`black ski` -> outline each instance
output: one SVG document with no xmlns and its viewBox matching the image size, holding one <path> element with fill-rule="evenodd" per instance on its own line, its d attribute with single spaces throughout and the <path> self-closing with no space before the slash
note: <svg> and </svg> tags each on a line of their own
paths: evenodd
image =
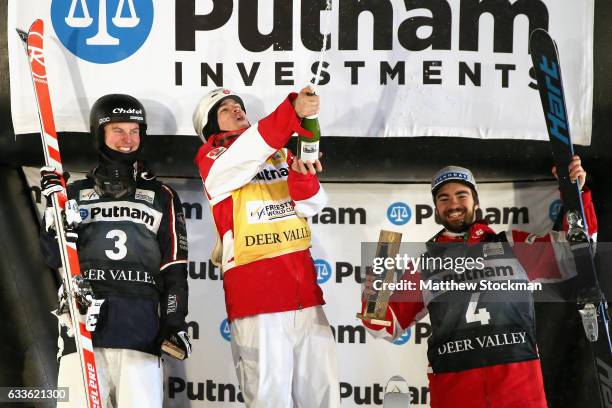
<svg viewBox="0 0 612 408">
<path fill-rule="evenodd" d="M 597 369 L 597 381 L 599 385 L 601 407 L 612 407 L 612 344 L 610 340 L 607 303 L 599 285 L 588 230 L 585 219 L 581 195 L 578 184 L 570 181 L 568 167 L 574 152 L 570 134 L 557 47 L 547 31 L 537 28 L 530 34 L 530 50 L 539 90 L 555 165 L 557 169 L 560 191 L 566 214 L 568 225 L 567 239 L 576 263 L 578 291 L 577 304 L 587 338 L 590 342 L 595 365 Z"/>
</svg>

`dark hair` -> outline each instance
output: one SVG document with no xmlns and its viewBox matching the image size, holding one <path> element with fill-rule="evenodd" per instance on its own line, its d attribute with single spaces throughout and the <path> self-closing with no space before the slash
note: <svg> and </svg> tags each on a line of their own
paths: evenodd
<svg viewBox="0 0 612 408">
<path fill-rule="evenodd" d="M 219 133 L 224 130 L 219 128 L 218 119 L 218 110 L 221 104 L 227 99 L 232 99 L 236 101 L 241 107 L 244 112 L 246 112 L 243 101 L 238 97 L 234 95 L 228 95 L 220 100 L 212 107 L 208 113 L 207 123 L 202 130 L 203 135 L 207 138 L 212 135 Z"/>
<path fill-rule="evenodd" d="M 474 204 L 479 205 L 479 199 L 477 191 L 469 184 L 468 183 L 457 180 L 450 180 L 447 182 L 443 183 L 438 186 L 432 191 L 432 195 L 433 201 L 435 206 L 437 202 L 437 194 L 441 187 L 449 182 L 453 182 L 462 184 L 469 188 L 471 190 L 473 199 L 474 200 Z"/>
</svg>

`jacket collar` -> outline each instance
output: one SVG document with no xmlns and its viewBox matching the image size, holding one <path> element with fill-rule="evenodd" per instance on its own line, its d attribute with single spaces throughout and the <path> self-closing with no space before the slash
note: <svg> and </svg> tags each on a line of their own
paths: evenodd
<svg viewBox="0 0 612 408">
<path fill-rule="evenodd" d="M 462 241 L 470 243 L 474 243 L 483 241 L 487 235 L 496 234 L 489 226 L 487 221 L 483 220 L 476 220 L 465 233 L 459 234 L 449 232 L 444 229 L 439 232 L 433 237 L 431 241 L 436 242 L 460 242 Z"/>
<path fill-rule="evenodd" d="M 229 148 L 241 134 L 245 132 L 249 127 L 241 129 L 232 131 L 220 132 L 209 136 L 207 141 L 211 146 L 216 147 L 222 147 Z M 222 144 L 224 139 L 229 139 L 226 144 Z"/>
</svg>

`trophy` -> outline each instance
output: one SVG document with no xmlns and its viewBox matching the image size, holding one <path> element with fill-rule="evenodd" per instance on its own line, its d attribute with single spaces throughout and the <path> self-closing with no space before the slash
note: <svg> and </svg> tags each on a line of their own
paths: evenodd
<svg viewBox="0 0 612 408">
<path fill-rule="evenodd" d="M 173 334 L 168 338 L 164 340 L 161 346 L 161 351 L 166 354 L 179 360 L 183 360 L 188 357 L 191 353 L 191 344 L 188 333 L 184 329 Z"/>
<path fill-rule="evenodd" d="M 168 355 L 176 359 L 180 360 L 184 360 L 185 358 L 185 353 L 183 349 L 173 342 L 168 340 L 164 340 L 161 346 L 161 350 Z"/>
<path fill-rule="evenodd" d="M 385 326 L 391 326 L 392 322 L 385 319 L 389 301 L 392 291 L 382 286 L 381 290 L 376 290 L 376 294 L 367 295 L 365 307 L 363 313 L 357 313 L 357 317 L 370 323 Z M 375 256 L 377 258 L 394 258 L 399 252 L 402 234 L 397 232 L 381 230 Z M 393 268 L 386 269 L 380 274 L 379 279 L 384 283 L 393 283 L 396 271 L 395 265 Z M 371 274 L 370 268 L 366 268 L 366 275 Z"/>
</svg>

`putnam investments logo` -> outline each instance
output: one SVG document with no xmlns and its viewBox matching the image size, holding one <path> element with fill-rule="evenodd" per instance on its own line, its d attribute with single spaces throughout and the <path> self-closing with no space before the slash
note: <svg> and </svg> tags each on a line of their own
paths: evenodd
<svg viewBox="0 0 612 408">
<path fill-rule="evenodd" d="M 76 56 L 87 61 L 100 64 L 109 64 L 123 60 L 134 54 L 144 43 L 150 34 L 153 21 L 154 11 L 152 0 L 54 0 L 51 5 L 51 16 L 53 27 L 62 44 Z"/>
<path fill-rule="evenodd" d="M 315 259 L 314 262 L 315 268 L 317 275 L 317 282 L 319 285 L 324 283 L 329 280 L 333 273 L 332 267 L 330 263 L 322 259 Z"/>
<path fill-rule="evenodd" d="M 399 345 L 403 345 L 407 343 L 410 339 L 411 335 L 411 328 L 408 328 L 401 336 L 393 341 L 393 344 Z"/>
<path fill-rule="evenodd" d="M 390 222 L 395 225 L 403 225 L 409 222 L 412 216 L 412 212 L 410 208 L 406 203 L 400 202 L 395 202 L 388 207 L 387 212 L 387 217 Z"/>
<path fill-rule="evenodd" d="M 224 319 L 221 323 L 219 328 L 220 332 L 221 335 L 223 339 L 229 342 L 231 341 L 231 329 L 230 324 L 227 319 Z"/>
<path fill-rule="evenodd" d="M 550 204 L 549 209 L 549 217 L 552 222 L 556 222 L 560 211 L 561 211 L 562 207 L 562 202 L 560 199 L 556 199 Z"/>
</svg>

